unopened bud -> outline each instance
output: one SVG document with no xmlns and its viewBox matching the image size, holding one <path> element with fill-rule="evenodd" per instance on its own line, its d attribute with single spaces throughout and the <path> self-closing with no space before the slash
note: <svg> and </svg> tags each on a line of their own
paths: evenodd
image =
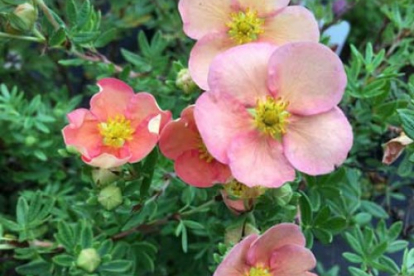
<svg viewBox="0 0 414 276">
<path fill-rule="evenodd" d="M 176 80 L 176 86 L 184 91 L 184 93 L 189 94 L 196 90 L 197 86 L 192 79 L 188 69 L 187 68 L 183 68 L 185 69 L 182 69 L 178 72 Z"/>
<path fill-rule="evenodd" d="M 105 186 L 113 183 L 120 178 L 121 168 L 105 169 L 102 168 L 92 169 L 92 178 L 94 182 L 97 186 Z"/>
<path fill-rule="evenodd" d="M 123 200 L 121 189 L 115 185 L 110 185 L 101 190 L 98 196 L 98 200 L 99 202 L 105 209 L 109 211 L 114 209 L 120 205 L 122 204 Z"/>
<path fill-rule="evenodd" d="M 275 197 L 276 202 L 281 206 L 286 206 L 291 200 L 293 195 L 293 191 L 290 185 L 288 184 L 284 184 L 283 186 L 279 188 L 274 190 L 273 193 Z"/>
<path fill-rule="evenodd" d="M 101 259 L 97 251 L 93 248 L 89 248 L 87 249 L 83 249 L 80 253 L 77 259 L 76 263 L 78 267 L 84 270 L 89 273 L 91 273 L 95 271 L 99 266 L 101 262 Z"/>
<path fill-rule="evenodd" d="M 38 141 L 36 137 L 32 136 L 27 136 L 25 139 L 25 145 L 27 146 L 31 146 L 33 145 Z"/>
<path fill-rule="evenodd" d="M 32 30 L 36 21 L 37 21 L 38 15 L 37 11 L 32 5 L 28 3 L 23 3 L 25 4 L 18 5 L 14 11 L 13 12 L 14 18 L 11 18 L 9 23 L 6 27 L 6 32 L 17 34 L 21 32 L 26 32 Z"/>
</svg>

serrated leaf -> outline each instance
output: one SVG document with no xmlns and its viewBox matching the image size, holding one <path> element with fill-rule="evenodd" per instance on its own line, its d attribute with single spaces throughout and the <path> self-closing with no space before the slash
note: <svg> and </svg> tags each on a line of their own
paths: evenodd
<svg viewBox="0 0 414 276">
<path fill-rule="evenodd" d="M 77 7 L 74 1 L 75 0 L 66 0 L 66 13 L 68 20 L 71 26 L 72 25 L 76 25 L 78 12 L 77 9 Z"/>
<path fill-rule="evenodd" d="M 53 32 L 50 38 L 49 43 L 52 46 L 58 46 L 62 44 L 66 39 L 66 33 L 64 28 L 59 28 L 58 30 Z"/>
<path fill-rule="evenodd" d="M 80 28 L 90 20 L 90 15 L 92 10 L 91 5 L 89 0 L 85 0 L 82 5 L 80 9 L 77 14 L 76 25 Z"/>
</svg>

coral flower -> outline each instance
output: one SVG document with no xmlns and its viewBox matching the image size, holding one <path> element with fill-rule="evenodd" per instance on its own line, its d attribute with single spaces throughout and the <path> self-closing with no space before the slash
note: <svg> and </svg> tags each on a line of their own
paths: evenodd
<svg viewBox="0 0 414 276">
<path fill-rule="evenodd" d="M 67 115 L 70 124 L 62 130 L 66 145 L 75 147 L 81 153 L 83 161 L 92 166 L 107 168 L 117 167 L 129 162 L 130 163 L 138 162 L 148 155 L 158 142 L 159 134 L 163 127 L 171 118 L 171 113 L 167 111 L 161 111 L 152 95 L 148 93 L 134 93 L 131 87 L 120 80 L 109 78 L 98 80 L 100 92 L 94 95 L 90 102 L 90 110 L 84 109 L 77 109 Z"/>
<path fill-rule="evenodd" d="M 290 223 L 282 223 L 267 230 L 264 234 L 260 236 L 253 234 L 246 237 L 239 243 L 233 247 L 216 270 L 213 276 L 317 276 L 309 271 L 315 267 L 316 261 L 311 251 L 305 248 L 305 239 L 298 226 Z"/>
<path fill-rule="evenodd" d="M 175 161 L 174 165 L 176 174 L 185 182 L 192 186 L 201 187 L 210 187 L 217 183 L 224 183 L 230 178 L 231 174 L 228 166 L 221 163 L 214 159 L 207 150 L 201 138 L 195 123 L 193 114 L 194 110 L 194 106 L 189 106 L 182 111 L 180 119 L 171 122 L 166 125 L 161 134 L 159 145 L 161 151 L 166 157 Z"/>
<path fill-rule="evenodd" d="M 233 176 L 239 181 L 250 187 L 259 184 L 265 187 L 279 187 L 295 178 L 295 169 L 311 175 L 317 175 L 331 172 L 345 160 L 353 142 L 352 129 L 343 112 L 336 106 L 341 100 L 346 84 L 346 76 L 340 59 L 327 47 L 317 43 L 305 42 L 297 42 L 278 47 L 262 43 L 252 43 L 233 48 L 219 55 L 212 63 L 209 74 L 209 84 L 211 91 L 206 92 L 197 100 L 194 114 L 198 129 L 209 151 L 218 161 L 229 165 Z"/>
<path fill-rule="evenodd" d="M 317 22 L 312 13 L 302 6 L 287 6 L 290 0 L 180 0 L 179 9 L 184 25 L 184 32 L 191 38 L 198 40 L 190 55 L 189 67 L 192 78 L 202 89 L 208 90 L 207 76 L 210 63 L 217 54 L 237 45 L 253 42 L 266 42 L 278 45 L 292 42 L 303 41 L 319 42 L 319 30 Z"/>
</svg>

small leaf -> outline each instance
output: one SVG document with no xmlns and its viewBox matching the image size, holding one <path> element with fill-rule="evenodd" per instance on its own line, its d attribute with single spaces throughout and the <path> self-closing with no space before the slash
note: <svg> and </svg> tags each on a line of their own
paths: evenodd
<svg viewBox="0 0 414 276">
<path fill-rule="evenodd" d="M 349 270 L 353 276 L 371 276 L 371 275 L 367 273 L 360 269 L 353 267 L 349 267 Z"/>
<path fill-rule="evenodd" d="M 398 109 L 397 111 L 401 120 L 404 131 L 409 138 L 414 139 L 414 112 L 413 110 L 405 109 Z"/>
<path fill-rule="evenodd" d="M 123 260 L 115 260 L 101 265 L 99 269 L 100 271 L 111 272 L 125 272 L 132 266 L 132 262 L 131 261 Z"/>
<path fill-rule="evenodd" d="M 94 46 L 97 48 L 104 47 L 116 37 L 117 31 L 115 28 L 112 28 L 104 32 L 98 37 L 94 43 Z"/>
<path fill-rule="evenodd" d="M 49 43 L 52 46 L 58 46 L 62 44 L 66 39 L 66 33 L 64 28 L 59 28 L 58 30 L 53 32 L 50 38 Z"/>
<path fill-rule="evenodd" d="M 19 274 L 26 275 L 44 275 L 48 272 L 49 272 L 51 268 L 51 264 L 46 262 L 42 260 L 36 260 L 27 264 L 17 267 L 16 270 Z"/>
<path fill-rule="evenodd" d="M 72 256 L 67 254 L 63 254 L 53 257 L 52 261 L 58 265 L 65 267 L 70 267 L 75 260 L 76 259 Z"/>
<path fill-rule="evenodd" d="M 376 217 L 386 219 L 388 218 L 388 215 L 382 207 L 375 203 L 370 201 L 364 200 L 362 200 L 361 203 L 361 208 Z"/>
</svg>

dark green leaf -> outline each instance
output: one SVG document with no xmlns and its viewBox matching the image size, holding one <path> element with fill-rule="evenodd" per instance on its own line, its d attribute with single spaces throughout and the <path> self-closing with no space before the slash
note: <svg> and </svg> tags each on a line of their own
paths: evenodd
<svg viewBox="0 0 414 276">
<path fill-rule="evenodd" d="M 49 43 L 52 46 L 58 46 L 62 44 L 66 39 L 66 33 L 64 28 L 59 28 L 58 30 L 53 32 L 50 38 Z"/>
</svg>

